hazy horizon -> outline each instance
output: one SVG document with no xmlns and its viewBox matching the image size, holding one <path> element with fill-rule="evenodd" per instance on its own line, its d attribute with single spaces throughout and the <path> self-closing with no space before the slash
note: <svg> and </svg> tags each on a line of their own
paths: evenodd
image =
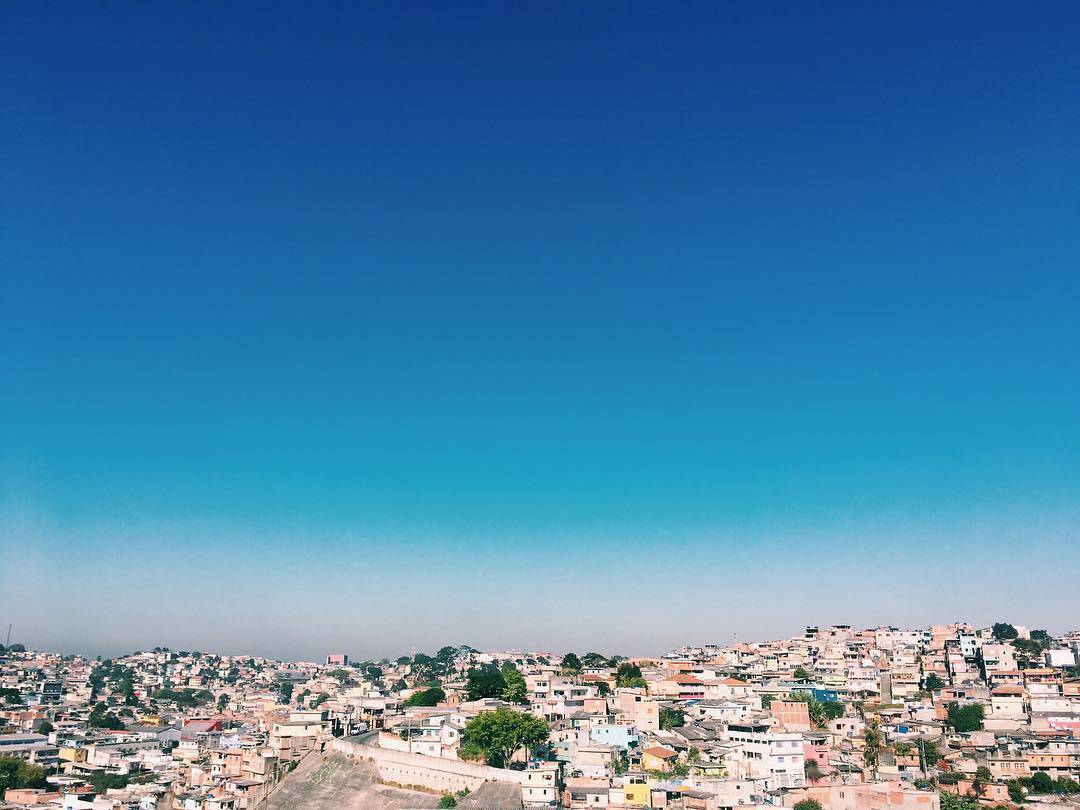
<svg viewBox="0 0 1080 810">
<path fill-rule="evenodd" d="M 306 7 L 237 4 L 9 4 L 0 33 L 1 152 L 0 231 L 5 280 L 0 298 L 0 621 L 27 645 L 110 654 L 156 646 L 313 659 L 335 650 L 368 659 L 455 644 L 657 655 L 678 644 L 791 636 L 808 624 L 1030 623 L 1057 633 L 1080 626 L 1080 198 L 1079 5 L 1054 2 L 1040 14 L 1001 2 L 940 7 L 681 4 L 318 4 Z"/>
<path fill-rule="evenodd" d="M 543 619 L 544 608 L 521 586 L 459 598 L 459 583 L 476 588 L 469 569 L 489 570 L 498 545 L 486 539 L 480 560 L 460 559 L 461 538 L 444 537 L 433 575 L 381 559 L 379 581 L 365 583 L 364 550 L 384 548 L 386 538 L 321 537 L 318 544 L 342 564 L 333 568 L 324 560 L 292 562 L 288 537 L 254 532 L 231 536 L 223 556 L 214 557 L 219 536 L 207 526 L 197 536 L 173 526 L 158 526 L 152 531 L 173 577 L 158 579 L 137 557 L 119 565 L 114 582 L 101 594 L 121 593 L 120 603 L 140 606 L 117 622 L 115 604 L 108 598 L 79 606 L 77 620 L 65 600 L 16 616 L 13 640 L 63 652 L 112 655 L 159 646 L 231 654 L 255 654 L 285 660 L 319 660 L 329 652 L 345 652 L 359 659 L 397 658 L 414 647 L 429 654 L 446 644 L 469 644 L 484 650 L 512 649 L 656 656 L 683 644 L 768 640 L 800 635 L 806 625 L 829 625 L 922 627 L 966 620 L 981 628 L 1003 620 L 1059 634 L 1080 627 L 1080 612 L 1067 578 L 1080 550 L 1066 546 L 1078 516 L 1044 509 L 1039 515 L 998 513 L 983 524 L 951 521 L 944 536 L 935 527 L 895 521 L 879 528 L 849 521 L 763 533 L 761 529 L 636 539 L 632 546 L 641 553 L 661 556 L 675 542 L 687 555 L 654 589 L 641 579 L 639 567 L 617 561 L 624 538 L 582 538 L 606 564 L 593 589 L 581 591 L 580 580 L 561 582 L 556 574 L 533 582 L 555 603 L 574 608 L 579 620 L 563 624 Z M 132 525 L 85 539 L 61 563 L 50 552 L 65 539 L 26 523 L 3 527 L 5 536 L 22 538 L 21 559 L 29 576 L 9 583 L 10 602 L 32 604 L 48 572 L 70 579 L 104 565 L 99 556 L 116 561 L 152 530 Z M 541 545 L 522 537 L 506 545 L 520 550 L 505 565 L 522 564 L 530 549 L 545 548 L 554 555 L 574 550 L 565 537 Z M 969 570 L 956 562 L 988 543 L 1001 547 L 992 570 Z M 258 582 L 295 589 L 296 605 L 262 602 Z M 646 594 L 640 603 L 611 602 L 626 576 Z M 905 542 L 929 549 L 922 558 L 889 562 Z M 271 632 L 252 632 L 261 611 L 275 624 Z M 410 585 L 424 589 L 428 598 L 402 602 Z M 649 611 L 668 619 L 643 633 Z M 462 604 L 447 612 L 431 605 L 461 598 Z M 251 605 L 232 621 L 236 602 Z M 862 546 L 868 534 L 880 545 L 876 550 Z M 573 613 L 558 613 L 565 623 Z"/>
</svg>

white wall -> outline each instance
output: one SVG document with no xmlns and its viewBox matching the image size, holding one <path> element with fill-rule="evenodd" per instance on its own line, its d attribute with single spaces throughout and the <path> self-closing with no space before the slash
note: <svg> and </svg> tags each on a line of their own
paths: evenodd
<svg viewBox="0 0 1080 810">
<path fill-rule="evenodd" d="M 475 790 L 486 781 L 499 781 L 520 784 L 525 782 L 527 777 L 524 771 L 504 770 L 462 761 L 430 757 L 371 746 L 360 745 L 344 739 L 335 739 L 332 744 L 333 750 L 357 758 L 367 759 L 376 765 L 382 779 L 404 785 L 418 785 L 435 790 L 455 792 L 462 789 Z"/>
</svg>

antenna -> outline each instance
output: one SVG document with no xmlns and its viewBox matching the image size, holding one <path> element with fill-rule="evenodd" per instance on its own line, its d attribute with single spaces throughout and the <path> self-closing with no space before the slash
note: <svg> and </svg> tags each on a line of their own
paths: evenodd
<svg viewBox="0 0 1080 810">
<path fill-rule="evenodd" d="M 5 645 L 5 649 L 10 646 L 10 642 L 12 626 L 10 622 L 8 627 Z"/>
</svg>

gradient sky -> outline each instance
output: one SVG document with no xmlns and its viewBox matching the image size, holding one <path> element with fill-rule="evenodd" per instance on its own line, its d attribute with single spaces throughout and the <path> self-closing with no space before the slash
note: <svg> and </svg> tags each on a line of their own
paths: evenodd
<svg viewBox="0 0 1080 810">
<path fill-rule="evenodd" d="M 842 3 L 22 3 L 0 11 L 0 386 L 0 617 L 28 645 L 110 654 L 154 645 L 313 658 L 331 650 L 380 657 L 449 643 L 655 654 L 683 642 L 787 636 L 814 622 L 920 624 L 1005 619 L 1062 632 L 1080 623 L 1080 4 Z"/>
</svg>

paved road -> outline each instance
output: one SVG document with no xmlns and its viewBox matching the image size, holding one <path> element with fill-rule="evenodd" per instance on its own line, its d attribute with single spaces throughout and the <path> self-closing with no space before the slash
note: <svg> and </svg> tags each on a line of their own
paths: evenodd
<svg viewBox="0 0 1080 810">
<path fill-rule="evenodd" d="M 379 733 L 377 729 L 344 738 L 350 742 L 351 742 L 361 745 L 376 745 Z"/>
</svg>

